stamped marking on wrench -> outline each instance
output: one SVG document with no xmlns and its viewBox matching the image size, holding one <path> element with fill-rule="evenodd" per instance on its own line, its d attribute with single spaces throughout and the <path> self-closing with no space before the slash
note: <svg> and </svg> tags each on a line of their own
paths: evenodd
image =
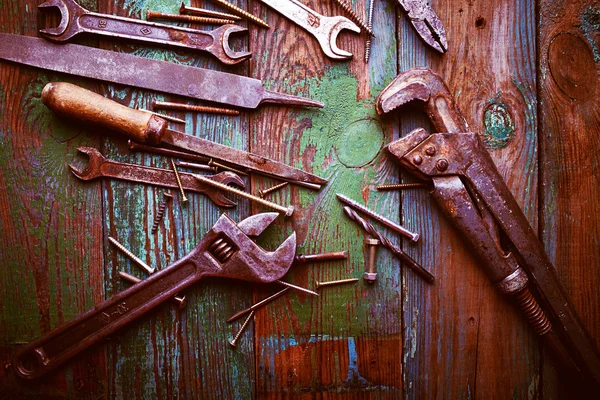
<svg viewBox="0 0 600 400">
<path fill-rule="evenodd" d="M 80 33 L 89 33 L 142 41 L 197 50 L 206 51 L 212 54 L 225 64 L 232 65 L 249 59 L 253 55 L 249 52 L 235 52 L 229 46 L 229 38 L 232 33 L 239 33 L 247 31 L 247 29 L 236 25 L 224 25 L 212 31 L 205 31 L 151 22 L 135 19 L 91 12 L 83 8 L 73 0 L 50 0 L 37 7 L 42 9 L 52 7 L 58 8 L 61 14 L 61 21 L 58 27 L 39 30 L 43 36 L 51 40 L 60 42 L 65 41 Z"/>
</svg>

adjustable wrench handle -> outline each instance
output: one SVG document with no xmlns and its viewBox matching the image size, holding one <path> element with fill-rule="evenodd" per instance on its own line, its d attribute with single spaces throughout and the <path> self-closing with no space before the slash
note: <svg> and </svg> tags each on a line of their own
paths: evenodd
<svg viewBox="0 0 600 400">
<path fill-rule="evenodd" d="M 17 375 L 25 379 L 32 379 L 37 378 L 57 367 L 85 349 L 103 340 L 116 331 L 150 311 L 160 304 L 167 301 L 179 292 L 196 282 L 213 269 L 201 267 L 210 263 L 200 264 L 191 259 L 193 252 L 187 256 L 161 271 L 154 274 L 113 297 L 105 301 L 67 323 L 53 330 L 42 337 L 28 344 L 16 354 L 13 363 Z"/>
</svg>

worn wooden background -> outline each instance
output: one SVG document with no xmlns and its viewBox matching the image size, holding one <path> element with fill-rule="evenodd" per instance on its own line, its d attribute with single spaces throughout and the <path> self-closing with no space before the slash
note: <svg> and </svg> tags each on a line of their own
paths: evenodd
<svg viewBox="0 0 600 400">
<path fill-rule="evenodd" d="M 299 253 L 349 250 L 349 261 L 295 266 L 286 279 L 313 288 L 315 280 L 361 277 L 366 259 L 362 230 L 345 218 L 334 194 L 343 193 L 421 233 L 420 243 L 411 245 L 386 232 L 437 277 L 435 286 L 427 285 L 382 249 L 377 256 L 379 279 L 375 285 L 360 284 L 323 289 L 319 298 L 293 293 L 258 311 L 236 350 L 226 344 L 240 325 L 225 323 L 228 316 L 279 289 L 273 285 L 262 286 L 212 279 L 188 290 L 189 306 L 180 312 L 167 305 L 69 363 L 46 379 L 32 383 L 19 381 L 11 371 L 11 357 L 19 347 L 125 288 L 116 272 L 122 269 L 143 278 L 143 274 L 106 241 L 112 235 L 150 264 L 162 268 L 190 251 L 223 211 L 199 195 L 190 195 L 189 205 L 175 201 L 157 235 L 148 234 L 162 194 L 161 189 L 120 182 L 100 181 L 84 184 L 71 175 L 66 165 L 75 159 L 78 146 L 95 146 L 111 159 L 168 167 L 167 159 L 128 152 L 125 141 L 101 136 L 98 131 L 56 118 L 39 100 L 45 83 L 66 80 L 99 92 L 125 105 L 147 107 L 151 99 L 171 97 L 0 62 L 0 398 L 7 398 L 205 398 L 483 398 L 570 398 L 573 388 L 514 307 L 497 293 L 461 240 L 424 191 L 377 193 L 376 184 L 410 180 L 384 152 L 382 146 L 417 127 L 431 128 L 418 103 L 381 119 L 374 112 L 374 98 L 401 70 L 427 65 L 444 77 L 473 130 L 480 132 L 499 168 L 540 237 L 592 337 L 600 345 L 600 223 L 599 124 L 600 2 L 545 0 L 432 1 L 448 32 L 450 51 L 443 57 L 426 47 L 393 1 L 375 0 L 373 56 L 368 65 L 363 62 L 364 35 L 342 34 L 339 46 L 356 54 L 351 62 L 333 62 L 325 58 L 313 37 L 257 1 L 237 3 L 269 21 L 270 31 L 250 25 L 250 35 L 238 45 L 249 46 L 254 55 L 248 63 L 226 70 L 262 79 L 269 88 L 321 100 L 327 105 L 321 110 L 269 106 L 234 117 L 186 114 L 186 132 L 284 161 L 330 179 L 330 184 L 318 193 L 295 187 L 274 194 L 273 200 L 298 208 L 292 220 L 280 218 L 262 243 L 274 249 L 293 229 L 299 234 Z M 41 15 L 36 8 L 41 1 L 0 0 L 0 29 L 4 32 L 34 36 L 39 28 L 58 23 L 56 16 Z M 129 43 L 77 38 L 79 43 L 205 67 L 224 69 L 208 56 L 163 50 Z M 80 3 L 90 10 L 132 17 L 144 16 L 146 8 L 176 13 L 180 4 L 174 0 L 85 0 Z M 334 1 L 302 1 L 324 15 L 344 15 Z M 229 214 L 237 220 L 264 209 L 242 202 Z M 250 181 L 253 192 L 276 182 L 259 177 Z M 358 15 L 365 16 L 366 0 L 352 3 Z M 219 8 L 209 1 L 191 1 L 193 5 Z"/>
</svg>

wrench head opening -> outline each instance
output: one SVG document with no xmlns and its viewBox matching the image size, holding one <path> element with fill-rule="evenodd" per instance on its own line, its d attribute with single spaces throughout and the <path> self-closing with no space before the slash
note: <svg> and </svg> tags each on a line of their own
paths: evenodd
<svg viewBox="0 0 600 400">
<path fill-rule="evenodd" d="M 252 57 L 252 52 L 239 52 L 233 51 L 229 45 L 230 35 L 240 33 L 247 32 L 249 29 L 236 25 L 228 24 L 220 27 L 213 31 L 216 37 L 220 38 L 219 42 L 221 45 L 223 52 L 219 58 L 224 64 L 233 65 L 245 61 Z"/>
<path fill-rule="evenodd" d="M 207 178 L 223 184 L 228 185 L 234 184 L 243 190 L 246 190 L 246 185 L 240 176 L 233 172 L 229 171 L 224 171 L 213 175 L 205 177 Z M 218 206 L 223 207 L 235 207 L 236 203 L 232 200 L 226 197 L 224 191 L 220 190 L 216 190 L 212 192 L 210 197 Z"/>
<path fill-rule="evenodd" d="M 267 283 L 279 279 L 285 275 L 294 261 L 296 249 L 296 235 L 294 231 L 275 251 L 266 251 L 254 242 L 250 236 L 256 236 L 264 231 L 277 217 L 279 213 L 262 213 L 250 217 L 237 224 L 225 214 L 220 217 L 212 228 L 205 236 L 198 247 L 199 255 L 204 261 L 212 264 L 212 271 L 208 275 L 238 279 L 247 281 Z"/>
<path fill-rule="evenodd" d="M 61 22 L 56 28 L 46 28 L 39 31 L 42 35 L 51 40 L 56 41 L 65 41 L 71 38 L 77 34 L 77 31 L 72 27 L 77 16 L 86 12 L 87 11 L 72 0 L 50 0 L 38 6 L 39 9 L 50 8 L 54 7 L 58 9 L 61 15 Z"/>
<path fill-rule="evenodd" d="M 354 54 L 340 49 L 337 45 L 337 39 L 340 32 L 345 29 L 358 33 L 361 33 L 360 27 L 345 17 L 340 17 L 336 18 L 330 18 L 323 26 L 323 31 L 328 28 L 328 41 L 326 42 L 319 40 L 323 51 L 329 58 L 341 60 L 352 58 Z M 329 24 L 330 20 L 334 23 Z"/>
<path fill-rule="evenodd" d="M 79 147 L 78 151 L 88 156 L 88 162 L 87 167 L 82 169 L 72 163 L 68 165 L 74 175 L 80 179 L 85 181 L 94 179 L 100 176 L 99 171 L 100 165 L 107 160 L 97 149 L 89 147 Z"/>
</svg>

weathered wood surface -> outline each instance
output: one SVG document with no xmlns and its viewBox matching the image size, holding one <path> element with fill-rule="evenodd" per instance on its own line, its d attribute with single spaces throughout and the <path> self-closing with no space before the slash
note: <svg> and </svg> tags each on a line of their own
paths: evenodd
<svg viewBox="0 0 600 400">
<path fill-rule="evenodd" d="M 147 107 L 154 93 L 78 79 L 0 62 L 0 181 L 4 189 L 0 194 L 0 398 L 358 398 L 568 398 L 571 389 L 518 311 L 495 290 L 467 248 L 424 191 L 377 193 L 376 184 L 411 180 L 383 150 L 382 146 L 417 127 L 431 127 L 417 103 L 381 118 L 374 113 L 374 98 L 398 72 L 416 66 L 428 66 L 445 78 L 471 128 L 482 134 L 494 159 L 530 222 L 538 231 L 592 337 L 600 341 L 598 212 L 598 81 L 600 6 L 591 2 L 496 0 L 486 2 L 432 2 L 450 37 L 450 51 L 443 57 L 426 47 L 393 2 L 375 2 L 375 32 L 371 63 L 363 63 L 364 35 L 343 34 L 337 43 L 356 55 L 350 63 L 327 60 L 311 36 L 259 2 L 236 3 L 269 21 L 270 31 L 250 24 L 249 46 L 255 55 L 248 64 L 226 70 L 262 79 L 270 89 L 313 98 L 327 103 L 322 111 L 270 106 L 235 117 L 176 114 L 187 119 L 186 132 L 272 157 L 330 179 L 330 184 L 319 193 L 289 186 L 269 197 L 277 202 L 297 206 L 293 219 L 280 219 L 261 243 L 272 249 L 295 229 L 301 254 L 348 249 L 349 261 L 294 266 L 286 280 L 314 289 L 313 282 L 361 276 L 367 257 L 362 242 L 366 235 L 344 216 L 334 194 L 340 192 L 421 233 L 419 244 L 405 243 L 390 231 L 384 231 L 437 277 L 435 286 L 427 285 L 383 249 L 377 253 L 378 281 L 372 286 L 362 283 L 321 289 L 319 298 L 293 292 L 258 311 L 235 351 L 227 343 L 242 322 L 225 323 L 231 314 L 280 289 L 276 285 L 258 286 L 213 279 L 187 290 L 188 306 L 180 312 L 168 304 L 34 385 L 17 380 L 9 365 L 17 348 L 125 288 L 117 273 L 121 269 L 143 278 L 143 273 L 107 242 L 113 236 L 148 263 L 160 269 L 189 252 L 222 211 L 201 195 L 190 195 L 189 205 L 177 200 L 167 208 L 166 219 L 156 235 L 148 234 L 163 193 L 161 189 L 120 182 L 79 182 L 66 169 L 81 145 L 98 147 L 108 158 L 168 168 L 166 158 L 128 152 L 125 140 L 101 137 L 97 131 L 58 119 L 38 99 L 46 82 L 64 80 L 80 84 L 129 106 Z M 38 28 L 56 23 L 56 18 L 38 16 L 37 2 L 1 0 L 1 31 L 35 36 Z M 93 37 L 85 43 L 109 49 L 224 70 L 208 56 L 162 50 L 123 42 L 96 41 Z M 178 2 L 163 0 L 87 1 L 80 3 L 90 10 L 139 18 L 146 8 L 177 13 Z M 344 13 L 333 1 L 303 1 L 324 16 Z M 263 209 L 242 201 L 230 214 L 236 220 Z M 253 192 L 278 182 L 255 177 L 250 183 Z M 358 15 L 365 16 L 367 1 L 352 4 Z M 219 9 L 211 2 L 191 1 L 191 5 Z"/>
</svg>

